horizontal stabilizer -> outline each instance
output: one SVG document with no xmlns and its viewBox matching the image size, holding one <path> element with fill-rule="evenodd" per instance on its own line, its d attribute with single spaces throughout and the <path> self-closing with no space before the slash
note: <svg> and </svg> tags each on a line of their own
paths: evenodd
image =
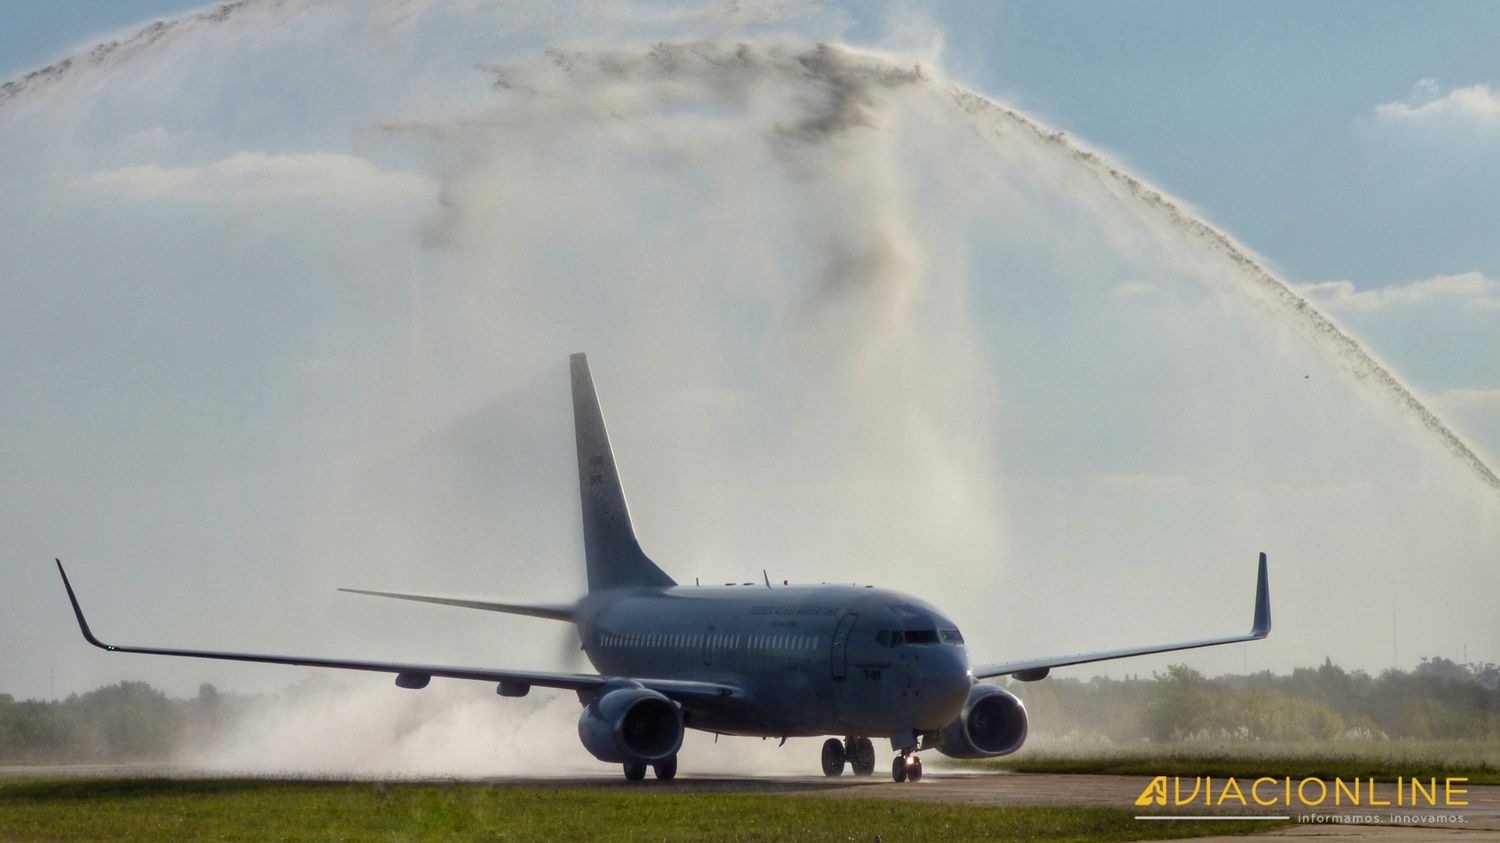
<svg viewBox="0 0 1500 843">
<path fill-rule="evenodd" d="M 575 621 L 575 610 L 573 604 L 521 604 L 505 603 L 467 598 L 389 592 L 344 588 L 339 588 L 341 592 L 399 599 L 544 618 L 569 622 Z"/>
</svg>

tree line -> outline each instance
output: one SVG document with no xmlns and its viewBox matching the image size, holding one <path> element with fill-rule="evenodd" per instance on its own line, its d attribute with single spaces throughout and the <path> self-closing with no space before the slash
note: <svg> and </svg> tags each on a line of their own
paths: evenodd
<svg viewBox="0 0 1500 843">
<path fill-rule="evenodd" d="M 255 697 L 220 694 L 213 685 L 203 684 L 196 698 L 175 699 L 143 682 L 125 681 L 59 700 L 16 700 L 12 695 L 0 693 L 0 762 L 9 764 L 169 760 L 178 748 L 228 725 L 241 707 L 251 704 Z"/>
<path fill-rule="evenodd" d="M 1297 668 L 1288 675 L 1263 673 L 1209 677 L 1181 664 L 1147 677 L 1079 679 L 1056 676 L 1033 683 L 1001 682 L 1022 698 L 1031 713 L 1034 735 L 1122 742 L 1398 740 L 1500 740 L 1500 665 L 1466 665 L 1431 657 L 1410 671 L 1386 670 L 1377 675 L 1344 669 L 1327 661 L 1315 668 Z M 222 693 L 206 683 L 193 698 L 173 698 L 145 683 L 125 681 L 59 700 L 22 700 L 0 693 L 0 764 L 170 760 L 179 749 L 205 743 L 221 730 L 231 728 L 260 697 Z"/>
<path fill-rule="evenodd" d="M 1373 676 L 1363 671 L 1348 671 L 1328 660 L 1316 668 L 1296 668 L 1288 675 L 1261 673 L 1210 677 L 1181 664 L 1147 677 L 1074 679 L 1056 677 L 1033 683 L 1004 683 L 1026 703 L 1038 732 L 1051 737 L 1120 742 L 1399 740 L 1500 740 L 1500 666 L 1489 664 L 1462 665 L 1443 658 L 1429 658 L 1410 671 L 1390 669 Z"/>
</svg>

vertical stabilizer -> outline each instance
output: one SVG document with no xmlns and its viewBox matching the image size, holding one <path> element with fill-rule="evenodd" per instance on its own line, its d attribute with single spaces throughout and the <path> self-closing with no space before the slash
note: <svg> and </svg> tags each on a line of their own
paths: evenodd
<svg viewBox="0 0 1500 843">
<path fill-rule="evenodd" d="M 586 357 L 582 352 L 570 357 L 574 418 L 588 585 L 590 592 L 614 588 L 671 586 L 676 583 L 643 553 L 635 536 L 602 414 Z"/>
</svg>

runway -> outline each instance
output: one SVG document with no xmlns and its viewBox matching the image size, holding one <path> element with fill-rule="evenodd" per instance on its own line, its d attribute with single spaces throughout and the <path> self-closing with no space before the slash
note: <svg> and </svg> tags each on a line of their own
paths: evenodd
<svg viewBox="0 0 1500 843">
<path fill-rule="evenodd" d="M 728 777 L 686 774 L 666 785 L 651 779 L 633 784 L 614 774 L 556 777 L 500 777 L 479 779 L 499 787 L 526 787 L 631 790 L 643 793 L 744 793 L 802 798 L 862 799 L 986 806 L 1090 806 L 1137 810 L 1133 803 L 1152 780 L 1146 777 L 931 770 L 919 783 L 895 784 L 885 777 Z M 1251 805 L 1204 806 L 1201 802 L 1179 808 L 1138 809 L 1145 813 L 1195 815 L 1265 815 L 1292 816 L 1316 814 L 1321 820 L 1267 830 L 1261 837 L 1345 840 L 1371 839 L 1393 843 L 1435 843 L 1439 841 L 1500 840 L 1500 786 L 1465 785 L 1467 806 L 1415 808 L 1397 805 L 1394 784 L 1376 785 L 1376 798 L 1393 803 L 1390 807 L 1361 808 L 1321 806 L 1312 811 L 1299 808 L 1290 812 Z M 232 773 L 165 764 L 130 764 L 126 765 L 0 766 L 0 777 L 229 777 Z M 1443 815 L 1457 818 L 1457 822 L 1393 823 L 1393 816 Z"/>
</svg>

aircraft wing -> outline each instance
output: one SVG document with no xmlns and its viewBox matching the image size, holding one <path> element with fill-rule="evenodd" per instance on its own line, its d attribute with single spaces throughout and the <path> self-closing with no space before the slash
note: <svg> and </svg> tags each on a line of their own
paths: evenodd
<svg viewBox="0 0 1500 843">
<path fill-rule="evenodd" d="M 974 667 L 972 672 L 975 679 L 1012 675 L 1023 681 L 1035 681 L 1046 677 L 1052 668 L 1087 663 L 1256 640 L 1264 638 L 1269 634 L 1271 626 L 1266 553 L 1260 553 L 1252 629 L 1248 634 L 1210 639 L 1059 656 L 1018 661 L 983 664 Z"/>
<path fill-rule="evenodd" d="M 403 687 L 418 688 L 426 686 L 432 677 L 463 679 L 497 682 L 503 696 L 521 696 L 532 686 L 570 690 L 584 694 L 614 681 L 629 680 L 680 701 L 701 701 L 741 696 L 740 690 L 732 685 L 684 680 L 604 676 L 600 675 L 495 669 L 262 654 L 113 645 L 102 642 L 91 632 L 60 560 L 57 565 L 83 636 L 88 643 L 111 652 L 148 654 L 392 673 L 397 675 L 396 683 Z"/>
</svg>

